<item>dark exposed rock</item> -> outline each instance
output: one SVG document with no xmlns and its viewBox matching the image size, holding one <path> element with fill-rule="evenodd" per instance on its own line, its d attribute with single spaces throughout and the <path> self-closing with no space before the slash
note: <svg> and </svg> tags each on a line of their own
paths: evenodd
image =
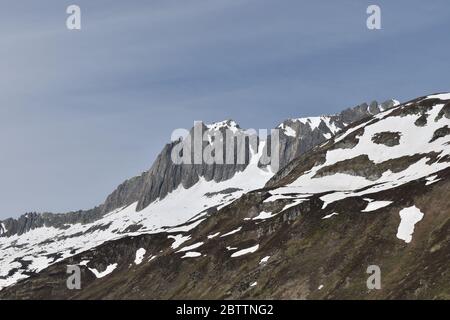
<svg viewBox="0 0 450 320">
<path fill-rule="evenodd" d="M 450 119 L 450 102 L 447 102 L 442 108 L 439 112 L 435 120 L 436 121 L 440 120 L 444 115 L 447 119 Z"/>
<path fill-rule="evenodd" d="M 333 175 L 337 173 L 342 173 L 351 175 L 356 176 L 361 176 L 366 178 L 369 180 L 376 180 L 380 178 L 382 173 L 378 169 L 376 165 L 371 161 L 369 159 L 367 155 L 362 155 L 355 158 L 350 159 L 339 162 L 331 166 L 325 167 L 319 170 L 313 178 L 319 178 L 324 176 Z"/>
<path fill-rule="evenodd" d="M 377 133 L 372 137 L 372 141 L 377 144 L 382 144 L 387 146 L 392 147 L 396 145 L 399 145 L 400 143 L 401 134 L 398 132 L 380 132 L 382 133 Z"/>
<path fill-rule="evenodd" d="M 425 126 L 427 124 L 428 114 L 424 113 L 426 114 L 422 114 L 415 122 L 415 125 L 421 127 Z"/>
<path fill-rule="evenodd" d="M 359 128 L 361 129 L 356 130 L 350 134 L 349 134 L 343 139 L 338 141 L 334 143 L 333 149 L 350 149 L 354 147 L 358 144 L 359 140 L 359 136 L 363 135 L 364 131 L 364 128 Z"/>
<path fill-rule="evenodd" d="M 433 136 L 431 140 L 430 139 L 430 143 L 438 139 L 446 136 L 450 134 L 450 129 L 447 125 L 443 127 L 436 130 L 433 134 Z"/>
</svg>

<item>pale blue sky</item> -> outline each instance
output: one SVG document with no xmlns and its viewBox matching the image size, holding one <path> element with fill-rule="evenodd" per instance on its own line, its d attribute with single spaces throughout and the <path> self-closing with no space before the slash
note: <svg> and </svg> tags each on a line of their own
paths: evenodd
<svg viewBox="0 0 450 320">
<path fill-rule="evenodd" d="M 388 1 L 336 0 L 320 1 L 278 0 L 210 0 L 46 1 L 0 0 L 0 196 L 0 219 L 30 211 L 62 212 L 93 207 L 101 202 L 123 180 L 148 169 L 174 128 L 190 128 L 195 120 L 209 122 L 232 118 L 246 128 L 271 128 L 286 118 L 334 113 L 344 108 L 374 99 L 383 100 L 391 97 L 404 100 L 432 92 L 449 91 L 450 7 L 448 0 L 420 1 Z M 66 6 L 76 3 L 82 8 L 82 31 L 69 31 L 65 28 Z M 379 4 L 382 10 L 382 31 L 369 31 L 366 27 L 366 9 L 369 4 Z"/>
</svg>

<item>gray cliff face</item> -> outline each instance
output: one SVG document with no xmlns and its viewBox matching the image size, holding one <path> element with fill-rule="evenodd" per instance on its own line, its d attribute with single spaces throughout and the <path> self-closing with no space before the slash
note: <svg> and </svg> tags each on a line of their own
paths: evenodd
<svg viewBox="0 0 450 320">
<path fill-rule="evenodd" d="M 250 159 L 248 151 L 248 134 L 243 131 L 232 121 L 228 120 L 216 129 L 207 127 L 202 124 L 201 131 L 202 135 L 205 134 L 210 138 L 214 133 L 214 129 L 220 131 L 225 140 L 225 130 L 230 128 L 236 130 L 234 134 L 235 144 L 235 155 L 238 148 L 246 148 L 245 158 L 242 164 L 225 164 L 226 156 L 225 143 L 223 150 L 223 160 L 224 164 L 197 164 L 193 163 L 183 164 L 175 164 L 172 160 L 172 153 L 176 152 L 175 148 L 179 145 L 179 141 L 173 142 L 165 146 L 150 169 L 134 179 L 123 184 L 108 197 L 104 205 L 104 211 L 105 213 L 122 206 L 131 204 L 137 201 L 138 205 L 137 209 L 141 210 L 158 198 L 163 198 L 169 193 L 176 189 L 181 185 L 185 188 L 190 188 L 202 178 L 208 181 L 212 180 L 219 182 L 227 180 L 233 177 L 235 173 L 244 170 L 248 164 Z M 214 140 L 203 142 L 202 151 L 205 152 L 205 148 L 216 145 Z M 194 161 L 194 141 L 191 144 L 191 160 Z M 193 128 L 190 132 L 190 136 L 193 136 Z"/>
<path fill-rule="evenodd" d="M 227 180 L 246 168 L 250 160 L 249 141 L 250 134 L 241 129 L 234 121 L 228 120 L 208 126 L 202 125 L 201 129 L 202 135 L 206 133 L 208 137 L 213 137 L 214 132 L 220 131 L 225 138 L 225 130 L 234 131 L 234 164 L 175 164 L 171 158 L 174 149 L 179 145 L 179 141 L 166 144 L 149 170 L 120 184 L 107 198 L 103 204 L 91 210 L 59 214 L 47 213 L 28 213 L 16 219 L 11 218 L 0 222 L 0 236 L 10 236 L 16 234 L 22 234 L 32 229 L 44 226 L 64 229 L 66 224 L 93 222 L 107 213 L 119 208 L 138 202 L 137 210 L 141 210 L 157 199 L 162 198 L 181 185 L 185 188 L 189 188 L 195 184 L 202 178 L 208 181 L 214 180 L 218 182 Z M 280 124 L 279 168 L 282 168 L 295 158 L 325 141 L 349 124 L 394 106 L 394 101 L 390 100 L 379 105 L 375 100 L 369 105 L 365 103 L 355 107 L 347 109 L 336 115 L 311 118 L 290 119 Z M 237 164 L 236 154 L 238 149 L 245 149 L 245 159 Z M 202 150 L 215 145 L 214 138 L 210 138 L 210 141 L 203 141 Z M 193 136 L 194 128 L 192 128 L 189 135 Z M 270 138 L 266 147 L 270 149 Z M 192 160 L 194 151 L 192 142 Z M 225 161 L 226 156 L 225 151 L 223 156 Z M 228 139 L 225 144 L 229 143 Z"/>
</svg>

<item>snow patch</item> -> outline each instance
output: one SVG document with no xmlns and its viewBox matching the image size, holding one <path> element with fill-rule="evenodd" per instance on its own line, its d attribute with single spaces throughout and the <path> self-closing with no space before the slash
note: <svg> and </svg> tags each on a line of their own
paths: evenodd
<svg viewBox="0 0 450 320">
<path fill-rule="evenodd" d="M 183 234 L 179 234 L 174 236 L 170 235 L 167 237 L 176 240 L 172 243 L 171 247 L 172 249 L 176 249 L 180 246 L 185 242 L 189 240 L 191 237 L 190 235 L 186 236 L 181 235 Z"/>
<path fill-rule="evenodd" d="M 87 266 L 87 264 L 91 261 L 89 260 L 83 260 L 77 265 L 82 266 Z"/>
<path fill-rule="evenodd" d="M 269 212 L 262 211 L 259 215 L 253 218 L 252 220 L 262 220 L 271 218 L 277 215 L 278 214 L 273 214 Z"/>
<path fill-rule="evenodd" d="M 193 244 L 189 246 L 187 246 L 177 251 L 178 252 L 184 252 L 189 251 L 193 249 L 195 249 L 203 245 L 203 242 L 200 242 Z"/>
<path fill-rule="evenodd" d="M 260 264 L 267 263 L 270 258 L 270 256 L 267 256 L 265 257 L 260 260 Z"/>
<path fill-rule="evenodd" d="M 0 226 L 0 235 L 2 234 L 6 234 L 8 230 L 7 229 L 5 225 L 3 224 L 5 223 L 1 223 Z"/>
<path fill-rule="evenodd" d="M 303 202 L 308 201 L 304 199 L 296 199 L 291 203 L 286 205 L 282 208 L 280 212 L 283 212 L 292 207 L 294 207 Z"/>
<path fill-rule="evenodd" d="M 252 246 L 252 247 L 240 250 L 232 254 L 231 257 L 238 257 L 246 254 L 253 253 L 257 251 L 259 247 L 259 244 Z"/>
<path fill-rule="evenodd" d="M 294 129 L 291 127 L 282 123 L 283 124 L 279 125 L 279 128 L 283 130 L 285 135 L 288 136 L 292 137 L 296 137 L 296 133 Z"/>
<path fill-rule="evenodd" d="M 405 208 L 400 211 L 400 215 L 401 221 L 398 228 L 397 234 L 397 238 L 403 240 L 407 243 L 411 242 L 414 231 L 415 224 L 422 220 L 424 215 L 417 207 L 413 206 L 411 207 Z"/>
<path fill-rule="evenodd" d="M 102 272 L 100 272 L 93 268 L 89 268 L 90 271 L 98 278 L 102 278 L 108 275 L 114 271 L 117 267 L 118 265 L 119 264 L 116 263 L 108 265 L 106 269 Z"/>
<path fill-rule="evenodd" d="M 364 212 L 371 212 L 380 209 L 389 205 L 394 202 L 391 201 L 370 201 L 364 210 L 361 211 Z"/>
<path fill-rule="evenodd" d="M 220 235 L 221 238 L 234 234 L 238 232 L 243 228 L 241 227 L 238 228 L 233 230 L 227 233 L 222 235 L 221 237 Z"/>
<path fill-rule="evenodd" d="M 136 255 L 134 263 L 137 265 L 141 264 L 143 260 L 144 256 L 146 252 L 147 251 L 143 248 L 141 248 L 136 251 Z"/>
<path fill-rule="evenodd" d="M 437 174 L 432 176 L 426 178 L 426 185 L 430 185 L 435 183 L 443 179 L 438 178 Z"/>
<path fill-rule="evenodd" d="M 211 239 L 217 237 L 220 233 L 221 232 L 216 232 L 218 233 L 212 234 L 207 236 L 208 239 Z"/>
<path fill-rule="evenodd" d="M 35 256 L 26 256 L 22 258 L 22 260 L 29 261 L 32 263 L 28 266 L 28 270 L 35 272 L 39 272 L 44 269 L 47 268 L 54 259 L 50 258 L 47 257 L 43 255 L 44 256 L 33 257 Z"/>
<path fill-rule="evenodd" d="M 226 129 L 230 130 L 234 133 L 235 133 L 240 130 L 236 122 L 232 120 L 225 120 L 223 121 L 217 122 L 212 124 L 206 125 L 207 129 L 211 131 L 216 131 L 222 129 Z"/>
<path fill-rule="evenodd" d="M 339 213 L 334 212 L 332 213 L 327 215 L 322 218 L 323 219 L 328 219 L 332 217 L 332 216 L 339 215 Z"/>
<path fill-rule="evenodd" d="M 180 257 L 183 258 L 193 258 L 201 256 L 201 253 L 197 252 L 195 252 L 191 251 L 193 252 L 186 252 L 184 256 Z"/>
</svg>

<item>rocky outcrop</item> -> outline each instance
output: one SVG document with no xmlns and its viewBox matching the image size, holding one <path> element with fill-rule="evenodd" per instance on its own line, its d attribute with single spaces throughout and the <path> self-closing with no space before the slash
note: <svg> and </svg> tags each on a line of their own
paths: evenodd
<svg viewBox="0 0 450 320">
<path fill-rule="evenodd" d="M 443 127 L 436 130 L 433 135 L 432 139 L 429 141 L 432 142 L 440 138 L 442 138 L 450 134 L 450 129 L 447 125 Z"/>
<path fill-rule="evenodd" d="M 450 102 L 444 105 L 438 114 L 438 115 L 435 120 L 435 121 L 439 121 L 444 115 L 447 119 L 450 119 Z"/>
<path fill-rule="evenodd" d="M 399 145 L 400 143 L 401 134 L 398 132 L 383 132 L 375 134 L 372 138 L 372 141 L 377 144 L 383 144 L 387 146 L 392 147 L 396 145 Z"/>
</svg>

